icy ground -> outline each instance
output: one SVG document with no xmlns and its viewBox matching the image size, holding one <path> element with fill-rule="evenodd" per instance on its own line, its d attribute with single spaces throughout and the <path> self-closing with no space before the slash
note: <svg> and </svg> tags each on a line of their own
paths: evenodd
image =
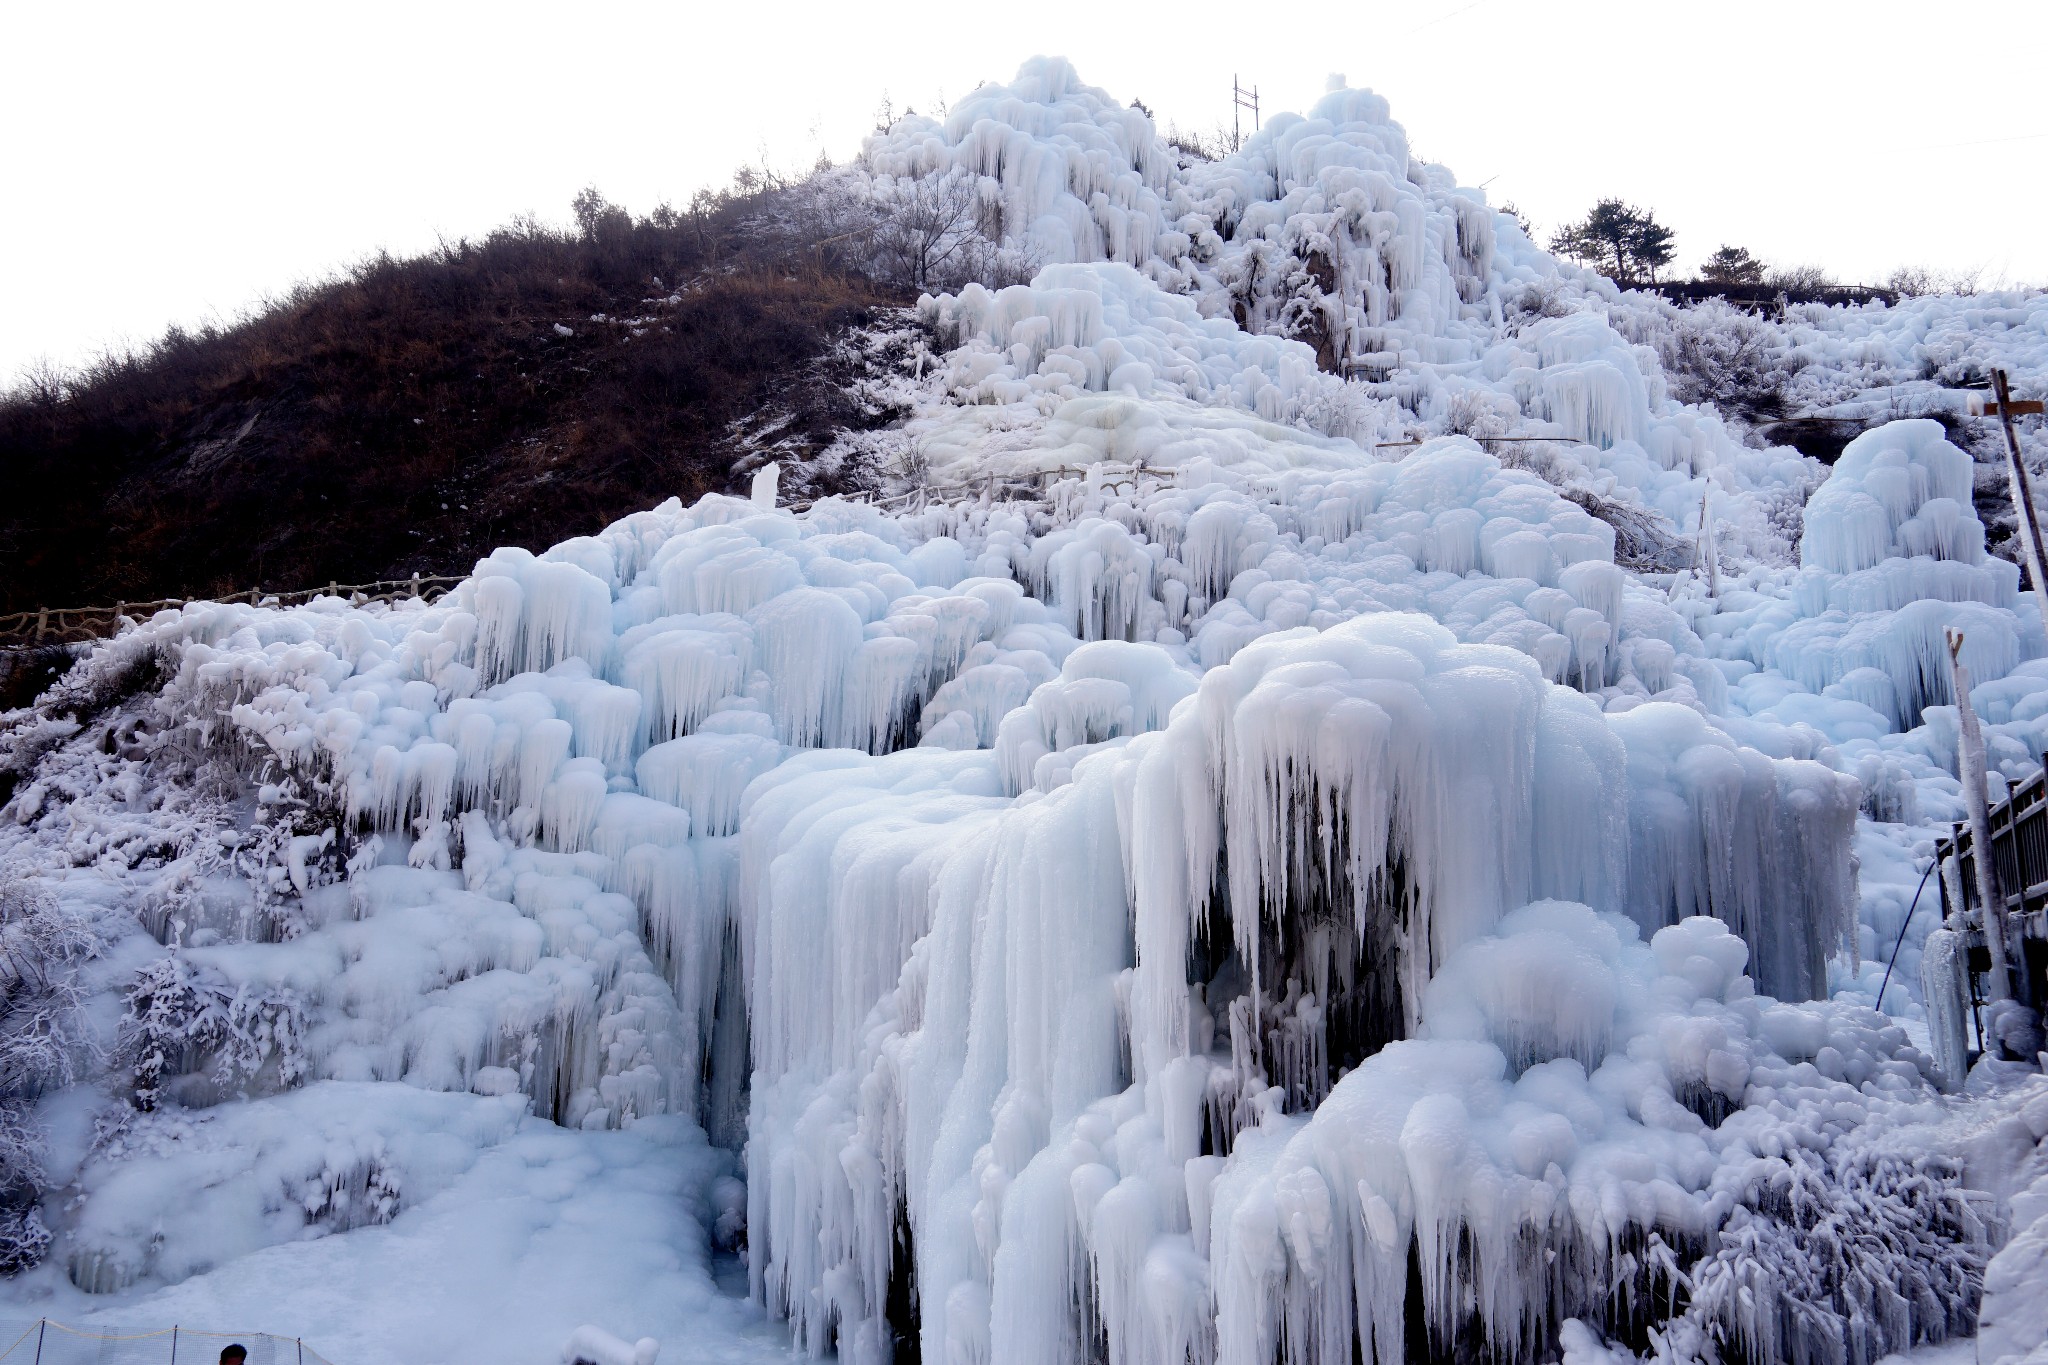
<svg viewBox="0 0 2048 1365">
<path fill-rule="evenodd" d="M 290 1329 L 331 1361 L 383 1365 L 428 1361 L 547 1359 L 585 1321 L 605 1322 L 629 1340 L 648 1335 L 670 1343 L 667 1358 L 718 1365 L 790 1359 L 785 1333 L 715 1280 L 705 1229 L 705 1190 L 731 1163 L 707 1152 L 700 1129 L 676 1117 L 652 1118 L 623 1131 L 583 1135 L 530 1119 L 515 1131 L 517 1105 L 483 1120 L 508 1130 L 494 1145 L 444 1156 L 467 1167 L 446 1173 L 446 1184 L 386 1222 L 341 1236 L 285 1241 L 237 1256 L 213 1249 L 221 1264 L 168 1285 L 95 1296 L 54 1277 L 41 1282 L 50 1297 L 16 1295 L 15 1304 L 77 1327 L 145 1330 L 174 1322 L 216 1329 Z M 319 1082 L 297 1093 L 306 1100 L 279 1117 L 320 1140 L 382 1102 L 351 1082 Z M 450 1095 L 406 1120 L 419 1125 L 413 1137 L 443 1137 L 466 1126 L 463 1110 L 506 1108 L 497 1101 Z M 239 1194 L 212 1172 L 205 1213 L 213 1227 L 229 1232 L 241 1210 L 221 1206 Z M 231 1153 L 233 1137 L 186 1131 L 180 1139 Z M 210 1177 L 188 1169 L 165 1173 L 189 1191 Z"/>
<path fill-rule="evenodd" d="M 1754 318 L 1651 301 L 1553 260 L 1442 168 L 1416 162 L 1377 96 L 1340 88 L 1218 163 L 1190 159 L 1059 61 L 1037 61 L 936 120 L 905 118 L 818 191 L 885 207 L 965 184 L 992 271 L 1033 282 L 928 295 L 888 403 L 912 415 L 828 452 L 898 496 L 778 507 L 772 470 L 749 498 L 665 504 L 544 553 L 501 549 L 436 604 L 193 605 L 108 641 L 4 733 L 0 1251 L 15 1312 L 257 1327 L 306 1338 L 334 1360 L 544 1361 L 580 1322 L 689 1360 L 800 1350 L 862 1361 L 1322 1362 L 1547 1358 L 1865 1362 L 1973 1336 L 1985 1363 L 2040 1352 L 2048 1290 L 2048 1084 L 2023 1061 L 1967 1061 L 1937 886 L 1912 901 L 1936 836 L 1963 809 L 1944 629 L 1960 628 L 1997 795 L 2048 750 L 2048 635 L 1997 535 L 2002 484 L 1964 386 L 2003 365 L 2023 396 L 2048 392 L 2048 300 L 2027 293 Z M 1872 424 L 1830 467 L 1767 441 L 1770 417 L 1823 410 Z M 713 1247 L 743 1254 L 747 1300 L 717 1294 Z"/>
</svg>

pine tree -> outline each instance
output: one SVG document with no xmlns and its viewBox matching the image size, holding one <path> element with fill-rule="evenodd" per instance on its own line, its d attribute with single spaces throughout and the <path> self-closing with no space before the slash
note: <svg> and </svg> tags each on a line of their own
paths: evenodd
<svg viewBox="0 0 2048 1365">
<path fill-rule="evenodd" d="M 1613 198 L 1599 201 L 1584 220 L 1564 226 L 1552 237 L 1551 250 L 1594 267 L 1625 286 L 1656 279 L 1657 271 L 1673 259 L 1675 232 L 1654 220 L 1654 215 Z"/>
<path fill-rule="evenodd" d="M 1711 283 L 1726 285 L 1762 285 L 1765 269 L 1764 264 L 1744 248 L 1723 244 L 1702 264 L 1700 278 Z"/>
<path fill-rule="evenodd" d="M 1655 283 L 1660 269 L 1669 265 L 1675 254 L 1675 231 L 1657 222 L 1649 211 L 1640 211 L 1634 230 L 1627 243 L 1632 269 L 1637 279 L 1645 272 L 1651 283 Z"/>
</svg>

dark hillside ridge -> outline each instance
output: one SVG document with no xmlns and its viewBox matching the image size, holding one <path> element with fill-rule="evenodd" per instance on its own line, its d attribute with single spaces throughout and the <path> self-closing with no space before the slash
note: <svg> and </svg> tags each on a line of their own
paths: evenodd
<svg viewBox="0 0 2048 1365">
<path fill-rule="evenodd" d="M 237 325 L 196 334 L 174 330 L 144 352 L 108 358 L 68 383 L 33 386 L 0 399 L 0 460 L 10 495 L 0 507 L 0 612 L 466 571 L 478 557 L 503 544 L 540 549 L 661 501 L 738 487 L 761 409 L 772 406 L 777 453 L 812 454 L 838 431 L 883 425 L 893 418 L 848 396 L 849 371 L 878 357 L 839 343 L 907 302 L 900 291 L 806 255 L 783 259 L 751 246 L 747 198 L 729 195 L 637 222 L 609 206 L 573 234 L 528 222 L 415 259 L 374 258 L 334 281 L 305 287 Z"/>
</svg>

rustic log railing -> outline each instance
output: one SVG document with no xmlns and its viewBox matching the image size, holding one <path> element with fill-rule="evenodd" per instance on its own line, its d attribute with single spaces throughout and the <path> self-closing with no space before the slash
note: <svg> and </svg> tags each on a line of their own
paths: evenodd
<svg viewBox="0 0 2048 1365">
<path fill-rule="evenodd" d="M 141 620 L 158 611 L 201 602 L 247 602 L 253 605 L 298 605 L 324 597 L 335 597 L 357 605 L 415 599 L 433 601 L 464 580 L 467 575 L 414 575 L 408 578 L 357 584 L 330 583 L 318 588 L 283 590 L 255 588 L 229 593 L 133 602 L 122 601 L 109 606 L 34 609 L 0 617 L 0 645 L 13 647 L 80 642 L 117 635 L 124 620 Z"/>
<path fill-rule="evenodd" d="M 2013 785 L 2007 798 L 1990 807 L 1989 821 L 1998 888 L 2017 938 L 2015 966 L 2025 979 L 2027 997 L 2038 1001 L 2048 986 L 2048 772 L 2038 772 Z M 1954 877 L 1940 877 L 1943 914 L 1979 912 L 1964 937 L 1972 1009 L 1983 999 L 1979 980 L 1990 968 L 1990 956 L 1985 944 L 1974 869 L 1975 843 L 1966 825 L 1959 824 L 1936 842 L 1936 859 L 1943 863 L 1955 859 Z"/>
<path fill-rule="evenodd" d="M 140 620 L 157 611 L 203 602 L 247 602 L 251 604 L 283 606 L 306 603 L 322 597 L 338 597 L 355 604 L 421 599 L 435 601 L 468 575 L 414 575 L 409 578 L 288 590 L 253 588 L 225 594 L 207 594 L 85 607 L 39 608 L 0 616 L 0 648 L 83 642 L 117 635 L 123 620 Z M 1043 499 L 1059 481 L 1096 477 L 1104 488 L 1137 490 L 1142 480 L 1171 481 L 1175 471 L 1136 463 L 1103 462 L 1088 466 L 1063 465 L 1006 476 L 993 473 L 954 485 L 927 485 L 892 494 L 861 492 L 837 495 L 843 501 L 867 504 L 890 510 L 918 510 L 932 501 L 980 497 L 985 502 Z M 782 503 L 782 511 L 803 512 L 816 506 L 821 499 Z"/>
</svg>

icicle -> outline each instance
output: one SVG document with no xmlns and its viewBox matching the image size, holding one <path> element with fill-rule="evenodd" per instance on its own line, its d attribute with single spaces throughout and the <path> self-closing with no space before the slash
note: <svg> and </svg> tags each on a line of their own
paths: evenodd
<svg viewBox="0 0 2048 1365">
<path fill-rule="evenodd" d="M 1704 566 L 1708 594 L 1711 599 L 1720 598 L 1720 576 L 1719 537 L 1711 509 L 1713 487 L 1710 481 L 1703 487 L 1700 515 L 1699 546 L 1701 562 Z"/>
<path fill-rule="evenodd" d="M 1921 990 L 1929 1018 L 1929 1031 L 1937 1070 L 1944 1088 L 1954 1091 L 1963 1086 L 1968 1062 L 1968 993 L 1961 935 L 1945 927 L 1930 932 L 1921 948 Z"/>
<path fill-rule="evenodd" d="M 780 466 L 779 462 L 771 461 L 754 473 L 751 485 L 751 500 L 756 507 L 770 512 L 776 507 Z"/>
</svg>

